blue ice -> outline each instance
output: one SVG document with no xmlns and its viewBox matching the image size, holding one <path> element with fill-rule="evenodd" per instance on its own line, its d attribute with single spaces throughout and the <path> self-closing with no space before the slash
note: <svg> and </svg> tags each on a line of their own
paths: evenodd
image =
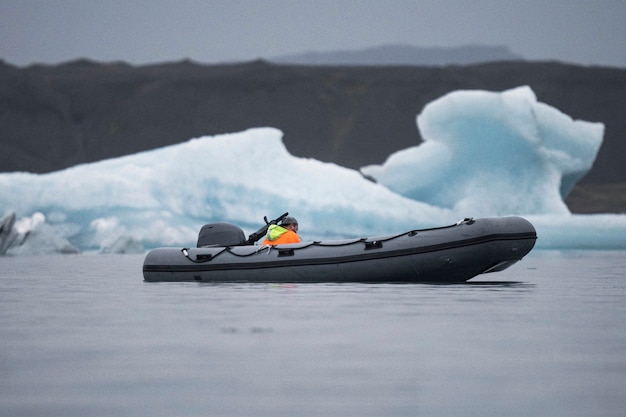
<svg viewBox="0 0 626 417">
<path fill-rule="evenodd" d="M 17 214 L 10 233 L 4 231 L 8 254 L 31 254 L 57 252 L 140 252 L 158 246 L 194 246 L 201 225 L 222 220 L 235 223 L 248 234 L 261 227 L 264 215 L 273 218 L 287 211 L 298 219 L 303 240 L 370 236 L 451 224 L 464 217 L 520 215 L 530 220 L 538 230 L 537 248 L 626 249 L 626 216 L 617 214 L 571 215 L 563 200 L 575 184 L 591 168 L 602 142 L 604 125 L 576 120 L 537 100 L 530 87 L 522 87 L 502 92 L 456 90 L 428 104 L 416 118 L 424 143 L 390 155 L 384 164 L 362 167 L 361 172 L 333 164 L 290 155 L 283 144 L 281 130 L 269 127 L 252 128 L 246 131 L 192 139 L 184 143 L 39 175 L 21 172 L 0 174 L 0 213 Z"/>
</svg>

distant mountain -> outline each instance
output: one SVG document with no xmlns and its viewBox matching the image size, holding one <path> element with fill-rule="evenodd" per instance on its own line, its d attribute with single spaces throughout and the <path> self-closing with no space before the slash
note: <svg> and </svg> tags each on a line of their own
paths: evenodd
<svg viewBox="0 0 626 417">
<path fill-rule="evenodd" d="M 285 55 L 269 59 L 268 61 L 283 64 L 310 65 L 363 65 L 368 66 L 391 65 L 443 66 L 450 65 L 464 65 L 491 62 L 510 61 L 519 61 L 525 59 L 511 52 L 507 46 L 494 46 L 472 45 L 444 48 L 425 48 L 406 45 L 386 45 L 358 50 L 347 50 L 324 52 L 313 52 Z"/>
</svg>

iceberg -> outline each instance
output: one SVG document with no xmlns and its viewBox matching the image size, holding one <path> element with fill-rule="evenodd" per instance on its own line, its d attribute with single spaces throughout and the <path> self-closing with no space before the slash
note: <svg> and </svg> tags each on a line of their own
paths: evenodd
<svg viewBox="0 0 626 417">
<path fill-rule="evenodd" d="M 0 221 L 0 256 L 6 253 L 9 247 L 13 245 L 13 243 L 17 237 L 14 227 L 16 216 L 15 212 L 10 212 L 3 217 Z"/>
<path fill-rule="evenodd" d="M 416 119 L 425 142 L 394 154 L 382 165 L 363 167 L 360 172 L 333 164 L 290 155 L 282 142 L 282 131 L 271 127 L 259 127 L 240 132 L 197 138 L 179 144 L 39 175 L 22 172 L 0 174 L 0 211 L 19 218 L 0 237 L 8 254 L 98 252 L 107 253 L 140 253 L 158 246 L 195 246 L 198 231 L 206 223 L 226 221 L 240 225 L 248 235 L 262 226 L 264 216 L 273 218 L 287 211 L 298 219 L 303 240 L 362 237 L 451 224 L 462 218 L 521 214 L 533 222 L 539 235 L 537 248 L 571 248 L 626 249 L 626 215 L 571 215 L 562 199 L 591 167 L 602 141 L 604 125 L 574 120 L 554 108 L 538 102 L 530 87 L 522 87 L 500 93 L 480 91 L 456 91 L 428 104 Z"/>
<path fill-rule="evenodd" d="M 238 133 L 193 139 L 188 142 L 151 151 L 74 167 L 49 174 L 11 173 L 0 175 L 0 209 L 11 210 L 23 216 L 41 215 L 51 230 L 82 250 L 108 251 L 107 248 L 119 248 L 122 241 L 139 242 L 146 248 L 167 245 L 189 245 L 194 242 L 201 225 L 222 220 L 236 223 L 251 233 L 262 225 L 264 215 L 272 218 L 289 210 L 308 230 L 306 238 L 349 236 L 406 229 L 408 218 L 413 218 L 412 225 L 418 226 L 451 221 L 454 217 L 447 211 L 397 195 L 383 186 L 364 179 L 359 172 L 333 164 L 290 156 L 282 142 L 282 132 L 272 128 L 257 128 Z"/>
<path fill-rule="evenodd" d="M 481 91 L 456 91 L 428 104 L 417 118 L 418 127 L 425 141 L 421 145 L 403 150 L 391 155 L 384 164 L 364 167 L 360 171 L 394 191 L 412 199 L 461 212 L 478 210 L 482 215 L 570 213 L 563 200 L 575 185 L 592 166 L 602 142 L 605 127 L 601 124 L 574 120 L 550 106 L 538 102 L 530 87 L 521 87 L 501 93 Z"/>
</svg>

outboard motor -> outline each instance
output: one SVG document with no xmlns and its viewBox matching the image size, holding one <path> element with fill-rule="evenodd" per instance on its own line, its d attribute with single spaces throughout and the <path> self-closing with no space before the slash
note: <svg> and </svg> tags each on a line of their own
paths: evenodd
<svg viewBox="0 0 626 417">
<path fill-rule="evenodd" d="M 220 246 L 229 246 L 246 245 L 246 239 L 243 230 L 237 226 L 230 223 L 222 222 L 220 223 L 213 223 L 204 225 L 201 229 L 198 236 L 197 247 Z"/>
</svg>

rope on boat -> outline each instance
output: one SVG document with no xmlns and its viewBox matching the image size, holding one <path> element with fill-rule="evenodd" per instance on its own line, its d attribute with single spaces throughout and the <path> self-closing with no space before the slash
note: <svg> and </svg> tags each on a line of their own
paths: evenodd
<svg viewBox="0 0 626 417">
<path fill-rule="evenodd" d="M 195 259 L 192 259 L 189 255 L 189 248 L 183 248 L 181 251 L 186 258 L 192 262 L 197 263 L 203 263 L 211 261 L 213 259 L 228 249 L 229 248 L 225 247 L 215 254 L 197 254 Z"/>
<path fill-rule="evenodd" d="M 297 251 L 305 249 L 313 246 L 326 247 L 337 247 L 348 246 L 361 243 L 365 244 L 364 250 L 371 249 L 382 248 L 382 244 L 405 236 L 412 237 L 416 236 L 421 232 L 448 228 L 458 226 L 464 223 L 471 225 L 474 221 L 472 217 L 467 217 L 451 225 L 425 229 L 417 229 L 380 239 L 369 241 L 368 238 L 359 238 L 351 241 L 338 243 L 325 243 L 321 241 L 314 241 L 304 246 L 289 248 L 290 254 L 294 254 Z M 203 263 L 208 262 L 225 252 L 237 257 L 243 258 L 256 255 L 267 248 L 267 254 L 269 255 L 272 249 L 283 250 L 271 245 L 262 245 L 257 250 L 244 254 L 237 253 L 231 250 L 231 246 L 224 247 L 218 252 L 214 254 L 198 254 L 195 259 L 191 259 L 188 252 L 189 248 L 182 248 L 183 255 L 192 262 L 197 263 Z"/>
</svg>

